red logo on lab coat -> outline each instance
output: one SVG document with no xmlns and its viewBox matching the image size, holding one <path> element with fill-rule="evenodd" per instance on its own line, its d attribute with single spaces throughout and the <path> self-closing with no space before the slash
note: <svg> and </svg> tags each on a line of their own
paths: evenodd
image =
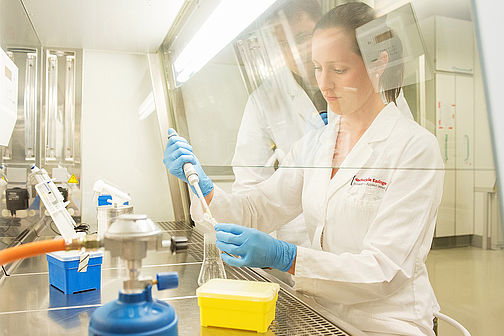
<svg viewBox="0 0 504 336">
<path fill-rule="evenodd" d="M 366 177 L 360 178 L 356 176 L 354 176 L 352 180 L 351 185 L 365 185 L 378 187 L 382 189 L 385 189 L 387 185 L 387 182 L 383 181 L 382 180 L 378 178 Z"/>
</svg>

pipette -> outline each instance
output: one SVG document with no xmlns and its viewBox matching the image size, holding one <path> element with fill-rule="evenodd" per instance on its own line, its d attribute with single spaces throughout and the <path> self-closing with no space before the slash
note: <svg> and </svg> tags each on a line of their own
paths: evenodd
<svg viewBox="0 0 504 336">
<path fill-rule="evenodd" d="M 199 177 L 197 172 L 194 167 L 191 163 L 188 162 L 183 165 L 183 170 L 188 182 L 195 190 L 203 210 L 205 219 L 214 226 L 217 224 L 217 223 L 212 214 L 199 186 Z M 179 135 L 175 132 L 169 134 L 168 139 L 169 139 L 173 136 Z"/>
<path fill-rule="evenodd" d="M 197 173 L 194 167 L 191 163 L 184 163 L 183 168 L 184 172 L 189 184 L 195 189 L 196 193 L 201 204 L 204 212 L 205 219 L 213 225 L 214 227 L 217 223 L 212 215 L 209 207 L 205 199 L 199 186 L 199 178 Z"/>
<path fill-rule="evenodd" d="M 35 188 L 43 203 L 64 239 L 69 240 L 78 237 L 75 228 L 76 224 L 66 208 L 69 202 L 64 202 L 64 198 L 63 196 L 47 173 L 45 169 L 39 169 L 36 165 L 32 165 L 31 170 L 38 183 Z"/>
</svg>

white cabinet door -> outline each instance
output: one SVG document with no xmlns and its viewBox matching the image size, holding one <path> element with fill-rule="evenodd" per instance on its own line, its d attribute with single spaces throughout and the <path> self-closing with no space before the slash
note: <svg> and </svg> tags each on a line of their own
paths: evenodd
<svg viewBox="0 0 504 336">
<path fill-rule="evenodd" d="M 451 236 L 455 235 L 456 179 L 455 169 L 456 165 L 455 140 L 455 75 L 437 74 L 436 77 L 436 134 L 445 166 L 445 175 L 443 197 L 439 209 L 435 236 L 440 237 Z"/>
<path fill-rule="evenodd" d="M 465 235 L 474 233 L 474 149 L 474 102 L 473 77 L 458 75 L 455 78 L 456 112 L 456 235 Z"/>
<path fill-rule="evenodd" d="M 474 47 L 473 26 L 472 22 L 468 21 L 438 16 L 436 19 L 435 35 L 436 41 L 435 45 L 436 65 L 437 70 L 453 72 L 459 72 L 472 74 L 474 70 L 474 64 L 473 49 Z"/>
</svg>

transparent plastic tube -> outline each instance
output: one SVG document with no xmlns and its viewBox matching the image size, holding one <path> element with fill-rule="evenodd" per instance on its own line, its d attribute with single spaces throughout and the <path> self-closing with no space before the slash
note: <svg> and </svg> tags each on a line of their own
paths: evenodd
<svg viewBox="0 0 504 336">
<path fill-rule="evenodd" d="M 47 87 L 46 110 L 46 160 L 55 160 L 57 151 L 58 107 L 58 94 L 57 90 L 58 76 L 58 61 L 57 56 L 48 54 L 47 59 Z"/>
<path fill-rule="evenodd" d="M 69 161 L 73 161 L 74 157 L 74 142 L 75 120 L 75 56 L 66 56 L 65 91 L 64 128 L 64 150 L 65 160 Z"/>
<path fill-rule="evenodd" d="M 24 114 L 25 136 L 25 160 L 34 160 L 35 158 L 36 121 L 37 91 L 37 53 L 28 53 L 26 60 L 25 90 L 24 95 Z"/>
</svg>

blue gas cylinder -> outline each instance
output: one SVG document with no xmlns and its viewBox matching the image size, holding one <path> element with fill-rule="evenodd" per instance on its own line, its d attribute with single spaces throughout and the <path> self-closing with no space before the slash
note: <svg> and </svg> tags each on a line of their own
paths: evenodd
<svg viewBox="0 0 504 336">
<path fill-rule="evenodd" d="M 120 292 L 118 300 L 113 301 L 101 307 L 97 308 L 91 317 L 88 330 L 88 336 L 146 335 L 153 336 L 161 335 L 168 336 L 178 336 L 177 326 L 178 319 L 173 307 L 167 303 L 152 298 L 151 290 L 151 286 L 147 286 L 143 292 L 139 293 L 127 294 Z"/>
</svg>

